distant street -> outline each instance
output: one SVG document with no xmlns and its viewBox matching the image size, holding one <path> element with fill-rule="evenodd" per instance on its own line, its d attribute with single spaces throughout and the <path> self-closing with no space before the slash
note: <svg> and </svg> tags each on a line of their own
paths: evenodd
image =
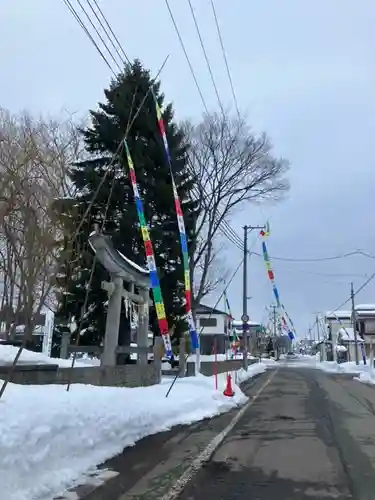
<svg viewBox="0 0 375 500">
<path fill-rule="evenodd" d="M 337 498 L 341 499 L 370 500 L 375 499 L 375 390 L 346 377 L 328 375 L 315 370 L 282 368 L 214 454 L 210 461 L 186 488 L 179 500 L 205 500 L 209 498 L 232 500 L 309 500 L 313 498 L 326 499 Z"/>
<path fill-rule="evenodd" d="M 317 370 L 281 367 L 217 449 L 209 461 L 192 477 L 179 497 L 166 495 L 192 462 L 237 414 L 238 410 L 189 426 L 175 428 L 168 432 L 148 437 L 104 465 L 119 474 L 90 493 L 83 487 L 77 497 L 89 500 L 166 499 L 183 500 L 289 500 L 336 499 L 375 500 L 375 388 L 353 381 L 353 376 L 327 374 Z M 275 372 L 270 370 L 264 374 L 244 384 L 243 389 L 252 398 Z"/>
</svg>

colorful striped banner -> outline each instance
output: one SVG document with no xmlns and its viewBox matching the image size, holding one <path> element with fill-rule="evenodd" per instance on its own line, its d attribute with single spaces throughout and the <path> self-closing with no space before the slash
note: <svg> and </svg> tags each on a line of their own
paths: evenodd
<svg viewBox="0 0 375 500">
<path fill-rule="evenodd" d="M 160 133 L 163 141 L 165 154 L 170 171 L 174 201 L 180 237 L 180 241 L 184 271 L 185 299 L 186 303 L 185 306 L 189 331 L 191 340 L 191 345 L 194 350 L 199 349 L 199 341 L 191 308 L 191 293 L 190 272 L 188 250 L 186 233 L 183 215 L 181 205 L 176 186 L 172 169 L 172 165 L 168 142 L 166 135 L 166 131 L 161 109 L 154 92 L 152 91 L 156 109 L 156 114 Z"/>
<path fill-rule="evenodd" d="M 284 306 L 280 303 L 280 299 L 278 290 L 275 283 L 275 278 L 273 270 L 272 271 L 270 260 L 268 254 L 266 243 L 263 238 L 262 244 L 262 248 L 263 256 L 265 263 L 267 271 L 268 277 L 272 285 L 273 292 L 276 302 L 277 307 L 280 313 L 282 309 L 286 313 Z M 295 339 L 293 331 L 289 329 L 285 318 L 283 314 L 281 314 L 282 327 L 288 331 L 288 335 L 291 340 Z M 260 235 L 264 238 L 269 236 L 270 231 L 268 222 L 265 231 L 261 230 Z"/>
<path fill-rule="evenodd" d="M 282 303 L 282 307 L 285 315 L 287 319 L 288 320 L 293 333 L 295 334 L 296 332 L 296 330 L 292 320 L 286 310 L 284 305 Z"/>
<path fill-rule="evenodd" d="M 150 237 L 145 218 L 142 201 L 138 189 L 136 176 L 133 163 L 128 145 L 125 139 L 124 140 L 125 148 L 129 170 L 130 179 L 132 186 L 141 232 L 144 244 L 148 270 L 149 269 L 151 285 L 158 323 L 159 329 L 163 340 L 167 358 L 173 358 L 172 349 L 168 326 L 162 294 L 158 275 L 156 265 L 153 247 Z"/>
</svg>

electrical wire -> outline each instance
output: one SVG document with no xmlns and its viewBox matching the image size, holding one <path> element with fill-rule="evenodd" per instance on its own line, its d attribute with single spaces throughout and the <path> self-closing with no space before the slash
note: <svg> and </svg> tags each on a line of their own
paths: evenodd
<svg viewBox="0 0 375 500">
<path fill-rule="evenodd" d="M 118 47 L 116 45 L 113 41 L 111 37 L 97 14 L 93 8 L 90 0 L 86 0 L 95 16 L 98 21 L 103 29 L 116 52 L 124 64 L 125 66 L 125 59 L 130 66 L 131 62 L 128 56 L 125 52 L 122 45 L 113 30 L 111 26 L 99 5 L 97 0 L 92 0 L 103 19 L 111 34 L 116 42 Z M 123 54 L 121 55 L 119 51 Z"/>
<path fill-rule="evenodd" d="M 193 67 L 175 18 L 168 0 L 165 0 L 165 3 L 184 54 L 194 81 L 204 107 L 207 114 L 209 114 L 208 107 L 204 97 Z M 227 239 L 241 250 L 243 251 L 243 244 L 242 240 L 226 221 L 222 221 L 225 230 L 219 226 L 222 233 Z M 212 71 L 200 32 L 193 8 L 190 0 L 188 0 L 190 8 L 201 43 L 202 49 L 204 53 L 211 77 L 220 106 L 223 112 L 223 108 L 213 75 Z M 204 188 L 202 188 L 204 194 L 208 195 Z"/>
<path fill-rule="evenodd" d="M 224 108 L 220 97 L 216 83 L 211 66 L 203 40 L 201 33 L 194 10 L 192 5 L 191 0 L 188 0 L 190 10 L 194 23 L 200 43 L 202 50 L 206 63 L 210 76 L 211 80 L 220 108 L 222 112 L 223 116 L 225 116 Z"/>
<path fill-rule="evenodd" d="M 115 77 L 117 76 L 115 72 L 106 57 L 93 37 L 87 28 L 82 21 L 79 15 L 76 10 L 72 5 L 70 1 L 71 0 L 62 0 L 66 6 L 78 23 L 95 47 L 99 54 Z"/>
<path fill-rule="evenodd" d="M 91 25 L 101 41 L 104 46 L 111 57 L 113 61 L 117 67 L 120 73 L 122 72 L 122 69 L 112 52 L 107 45 L 99 31 L 95 25 L 87 11 L 80 0 L 77 0 L 77 2 L 81 8 Z"/>
<path fill-rule="evenodd" d="M 244 249 L 243 241 L 240 237 L 233 229 L 226 220 L 221 218 L 223 217 L 218 208 L 217 207 L 216 212 L 214 218 L 214 222 L 218 224 L 218 219 L 219 221 L 218 228 L 223 235 L 240 250 L 243 251 Z M 210 196 L 203 185 L 201 185 L 202 194 L 207 198 L 211 197 Z M 195 195 L 198 199 L 201 195 L 198 188 L 192 190 Z M 220 226 L 223 224 L 224 228 Z"/>
<path fill-rule="evenodd" d="M 173 24 L 179 40 L 181 46 L 190 69 L 194 81 L 202 102 L 204 107 L 207 114 L 209 114 L 208 108 L 201 89 L 196 76 L 195 72 L 193 68 L 184 43 L 182 39 L 181 35 L 171 8 L 168 0 L 164 0 L 166 5 Z"/>
<path fill-rule="evenodd" d="M 284 267 L 282 269 L 287 271 L 288 273 L 291 272 L 296 272 L 314 276 L 322 277 L 345 278 L 345 277 L 352 278 L 366 278 L 369 276 L 366 274 L 344 273 L 324 273 L 308 271 L 304 269 L 287 268 L 286 270 Z"/>
<path fill-rule="evenodd" d="M 273 260 L 277 260 L 289 262 L 319 262 L 336 260 L 345 258 L 356 255 L 360 255 L 364 256 L 368 258 L 375 259 L 375 256 L 361 250 L 357 249 L 357 250 L 343 254 L 332 256 L 317 258 L 290 258 L 274 256 L 269 256 Z M 262 257 L 262 255 L 254 251 L 253 254 L 259 257 Z"/>
<path fill-rule="evenodd" d="M 211 0 L 211 5 L 218 35 L 221 47 L 223 57 L 231 89 L 231 91 L 235 105 L 236 110 L 239 120 L 241 120 L 241 118 L 237 99 L 229 66 L 227 58 L 223 40 L 219 23 L 216 11 L 214 0 Z"/>
<path fill-rule="evenodd" d="M 86 292 L 84 301 L 83 305 L 81 309 L 81 315 L 76 338 L 76 348 L 79 344 L 80 336 L 82 331 L 83 321 L 86 315 L 87 311 L 89 296 L 98 258 L 95 252 L 90 272 L 89 279 L 86 286 Z M 116 181 L 116 176 L 114 171 L 113 173 L 113 177 L 104 212 L 100 228 L 99 233 L 103 233 L 107 219 L 109 209 L 113 194 Z M 76 359 L 77 352 L 74 350 L 73 357 L 71 367 L 68 377 L 67 392 L 70 390 L 71 380 Z M 126 129 L 128 130 L 130 125 L 131 117 L 133 110 L 134 102 L 136 93 L 135 89 L 133 96 L 127 124 Z"/>
<path fill-rule="evenodd" d="M 375 277 L 375 272 L 370 276 L 369 276 L 361 286 L 355 291 L 354 292 L 354 297 L 364 289 Z M 352 299 L 351 294 L 347 299 L 334 309 L 332 311 L 333 313 L 338 310 L 339 310 L 348 303 L 351 299 L 351 297 Z"/>
<path fill-rule="evenodd" d="M 84 222 L 94 203 L 104 183 L 113 163 L 120 151 L 122 146 L 121 142 L 118 149 L 112 158 L 112 160 L 108 166 L 106 171 L 94 194 L 92 199 L 88 206 L 86 211 L 76 231 L 77 235 L 82 227 Z M 226 236 L 229 241 L 241 250 L 243 249 L 243 245 L 242 241 L 225 220 L 221 222 L 225 226 L 225 230 L 220 227 L 221 232 Z M 72 6 L 69 0 L 63 0 L 76 19 L 77 21 L 88 36 L 102 57 L 105 57 L 87 29 L 79 15 Z M 95 4 L 106 23 L 110 31 L 121 48 L 122 48 L 120 43 L 104 14 L 95 0 L 93 0 Z M 86 17 L 88 17 L 91 24 L 109 52 L 111 53 L 109 48 L 100 35 L 97 29 L 89 17 L 89 15 L 82 5 L 81 0 L 77 0 L 79 4 L 85 13 Z M 94 10 L 89 0 L 87 0 L 88 4 L 104 29 L 105 29 Z M 107 30 L 105 30 L 106 33 L 113 46 L 115 46 Z M 194 74 L 194 72 L 187 54 L 186 52 L 187 59 Z M 123 49 L 122 50 L 125 58 L 129 60 Z M 161 68 L 156 76 L 155 81 L 159 74 L 162 68 Z M 175 23 L 178 34 L 179 34 L 177 24 Z M 73 237 L 73 243 L 76 236 L 75 234 Z M 172 12 L 170 12 L 172 16 L 172 20 L 174 20 Z M 130 125 L 134 122 L 134 118 Z M 168 1 L 166 6 L 169 6 Z M 182 37 L 181 42 L 183 46 Z M 109 67 L 111 67 L 108 62 L 107 60 Z M 110 69 L 114 72 L 112 68 Z"/>
<path fill-rule="evenodd" d="M 86 218 L 92 207 L 106 179 L 114 164 L 114 163 L 123 147 L 124 142 L 127 138 L 130 130 L 135 121 L 139 114 L 147 98 L 150 93 L 152 88 L 158 77 L 165 65 L 169 57 L 168 55 L 159 69 L 155 77 L 150 84 L 147 92 L 143 98 L 133 118 L 130 123 L 128 128 L 125 133 L 123 138 L 119 144 L 109 164 L 106 166 L 107 168 L 87 208 L 81 221 L 73 235 L 73 243 L 78 235 L 84 223 Z"/>
</svg>

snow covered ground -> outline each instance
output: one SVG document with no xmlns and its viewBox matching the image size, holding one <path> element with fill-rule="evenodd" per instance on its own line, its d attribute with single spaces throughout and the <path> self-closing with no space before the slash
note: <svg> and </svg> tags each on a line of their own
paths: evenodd
<svg viewBox="0 0 375 500">
<path fill-rule="evenodd" d="M 197 377 L 178 379 L 168 398 L 164 398 L 172 380 L 166 379 L 159 385 L 143 388 L 115 388 L 74 385 L 69 393 L 60 385 L 41 386 L 23 386 L 10 383 L 0 403 L 0 472 L 1 498 L 8 500 L 50 500 L 71 486 L 85 481 L 86 476 L 99 464 L 122 451 L 124 447 L 131 446 L 145 436 L 169 429 L 177 424 L 187 424 L 222 413 L 247 402 L 247 398 L 234 382 L 239 383 L 267 370 L 267 363 L 250 365 L 248 372 L 241 370 L 232 374 L 235 396 L 229 399 L 223 395 L 227 374 L 218 375 L 218 388 L 216 392 L 214 377 Z M 41 355 L 24 351 L 23 360 L 28 361 L 42 359 Z M 13 354 L 1 347 L 0 358 L 13 360 Z"/>
<path fill-rule="evenodd" d="M 369 364 L 364 365 L 362 361 L 357 366 L 355 362 L 338 363 L 331 361 L 324 361 L 320 362 L 319 353 L 315 356 L 304 356 L 306 355 L 299 356 L 294 360 L 290 360 L 286 359 L 282 361 L 282 366 L 298 368 L 309 368 L 318 369 L 327 373 L 348 374 L 358 375 L 353 379 L 365 383 L 375 384 L 375 370 L 371 370 Z M 368 359 L 366 363 L 370 363 Z"/>
<path fill-rule="evenodd" d="M 328 373 L 347 374 L 351 374 L 355 375 L 353 379 L 362 383 L 373 385 L 375 385 L 375 368 L 371 369 L 370 360 L 366 360 L 368 364 L 364 365 L 362 360 L 357 366 L 355 362 L 336 363 L 324 361 L 320 362 L 319 355 L 314 356 L 299 356 L 295 361 L 290 361 L 286 360 L 282 362 L 283 366 L 302 368 L 311 368 L 320 370 Z"/>
<path fill-rule="evenodd" d="M 58 365 L 61 367 L 70 367 L 73 361 L 57 358 L 52 358 L 47 356 L 42 353 L 38 353 L 30 351 L 24 349 L 19 360 L 20 363 L 45 364 L 53 364 Z M 0 345 L 0 363 L 12 363 L 18 351 L 18 348 L 10 345 Z M 86 356 L 80 359 L 77 358 L 75 364 L 76 366 L 99 365 L 99 360 L 95 358 L 90 358 Z"/>
</svg>

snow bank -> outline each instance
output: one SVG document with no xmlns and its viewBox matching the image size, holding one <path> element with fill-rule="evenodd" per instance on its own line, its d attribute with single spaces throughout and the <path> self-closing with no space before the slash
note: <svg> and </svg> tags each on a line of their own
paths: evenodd
<svg viewBox="0 0 375 500">
<path fill-rule="evenodd" d="M 257 375 L 265 372 L 267 368 L 267 364 L 262 362 L 261 363 L 253 364 L 248 367 L 248 372 L 243 369 L 238 370 L 235 374 L 234 378 L 237 384 L 239 384 Z"/>
<path fill-rule="evenodd" d="M 233 381 L 234 398 L 222 396 L 227 374 L 220 374 L 218 378 L 218 392 L 214 387 L 214 377 L 197 376 L 178 380 L 167 399 L 165 395 L 171 381 L 166 379 L 159 385 L 143 388 L 115 388 L 74 385 L 69 393 L 61 386 L 23 386 L 10 384 L 0 403 L 0 474 L 1 498 L 9 500 L 50 500 L 67 488 L 84 481 L 85 476 L 99 464 L 121 452 L 124 447 L 131 446 L 145 436 L 169 429 L 177 424 L 186 424 L 217 415 L 244 404 L 248 399 Z M 248 373 L 241 370 L 236 374 L 238 383 L 266 370 L 266 364 L 260 363 L 249 366 Z"/>
<path fill-rule="evenodd" d="M 229 351 L 228 354 L 217 354 L 216 357 L 217 361 L 233 360 L 239 360 L 243 359 L 243 353 L 236 353 L 236 357 L 233 357 L 233 351 Z M 215 361 L 215 355 L 201 355 L 200 357 L 200 361 Z M 191 355 L 187 358 L 189 362 L 194 362 L 195 360 L 195 355 Z M 256 358 L 250 354 L 248 354 L 248 359 L 259 359 L 257 358 Z M 178 356 L 175 358 L 178 359 Z"/>
<path fill-rule="evenodd" d="M 327 373 L 337 373 L 356 374 L 368 371 L 368 365 L 364 365 L 361 362 L 358 366 L 354 361 L 350 362 L 338 363 L 331 361 L 320 361 L 319 354 L 313 356 L 300 356 L 297 361 L 292 361 L 288 362 L 288 360 L 282 363 L 282 366 L 297 368 L 310 368 L 317 369 L 323 371 Z"/>
<path fill-rule="evenodd" d="M 67 360 L 58 358 L 53 358 L 49 357 L 42 353 L 33 352 L 28 350 L 24 349 L 20 357 L 19 362 L 25 364 L 25 363 L 38 364 L 53 364 L 57 365 L 61 367 L 70 367 L 72 362 L 71 360 Z M 0 363 L 12 363 L 18 351 L 18 347 L 16 347 L 9 345 L 0 345 Z M 99 364 L 99 359 L 91 358 L 87 357 L 76 359 L 75 366 L 85 365 L 86 366 L 91 364 L 94 365 Z"/>
</svg>

